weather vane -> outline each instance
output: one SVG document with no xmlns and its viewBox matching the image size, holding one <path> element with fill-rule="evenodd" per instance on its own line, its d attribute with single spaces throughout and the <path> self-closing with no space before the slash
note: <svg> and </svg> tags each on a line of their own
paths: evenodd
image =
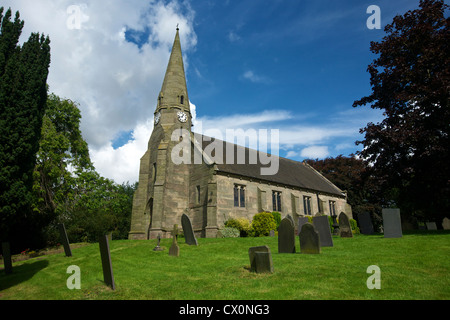
<svg viewBox="0 0 450 320">
<path fill-rule="evenodd" d="M 176 29 L 179 30 L 179 23 L 177 23 Z"/>
</svg>

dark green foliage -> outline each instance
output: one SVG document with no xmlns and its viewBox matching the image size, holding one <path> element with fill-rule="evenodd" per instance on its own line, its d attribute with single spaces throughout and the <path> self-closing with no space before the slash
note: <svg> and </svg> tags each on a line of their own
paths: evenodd
<svg viewBox="0 0 450 320">
<path fill-rule="evenodd" d="M 46 82 L 50 63 L 50 38 L 33 33 L 21 48 L 18 43 L 24 23 L 17 12 L 14 21 L 11 21 L 11 9 L 7 10 L 3 16 L 3 6 L 0 10 L 1 31 L 0 36 L 0 233 L 2 240 L 8 239 L 16 249 L 21 246 L 38 242 L 40 225 L 47 223 L 39 216 L 33 215 L 31 210 L 32 196 L 33 173 L 38 149 L 43 115 L 45 111 L 47 92 Z"/>
<path fill-rule="evenodd" d="M 273 230 L 278 230 L 278 228 L 281 222 L 281 215 L 280 213 L 275 211 L 276 212 L 272 212 L 272 214 L 274 218 L 276 225 L 276 229 Z"/>
<path fill-rule="evenodd" d="M 383 110 L 385 118 L 380 124 L 369 123 L 360 132 L 365 134 L 364 141 L 357 141 L 365 147 L 359 154 L 369 164 L 368 168 L 371 175 L 380 189 L 380 194 L 389 199 L 405 213 L 426 220 L 440 221 L 450 210 L 450 74 L 450 29 L 449 6 L 441 0 L 420 0 L 419 9 L 395 17 L 392 23 L 385 27 L 386 36 L 379 42 L 372 42 L 370 49 L 377 57 L 368 67 L 372 91 L 370 95 L 354 102 L 353 107 L 368 105 L 372 108 Z"/>
</svg>

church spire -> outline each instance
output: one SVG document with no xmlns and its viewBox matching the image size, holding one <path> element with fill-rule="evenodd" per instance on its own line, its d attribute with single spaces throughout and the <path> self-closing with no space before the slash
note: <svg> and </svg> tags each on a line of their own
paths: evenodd
<svg viewBox="0 0 450 320">
<path fill-rule="evenodd" d="M 171 53 L 165 76 L 158 100 L 157 112 L 160 109 L 173 108 L 177 108 L 190 113 L 190 109 L 188 96 L 185 75 L 182 53 L 178 26 L 177 24 L 176 34 Z"/>
</svg>

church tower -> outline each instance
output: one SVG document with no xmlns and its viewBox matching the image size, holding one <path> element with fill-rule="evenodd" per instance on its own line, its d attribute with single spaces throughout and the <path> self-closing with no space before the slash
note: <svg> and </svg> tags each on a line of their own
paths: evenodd
<svg viewBox="0 0 450 320">
<path fill-rule="evenodd" d="M 161 90 L 158 96 L 154 119 L 154 127 L 148 145 L 148 150 L 141 159 L 139 179 L 139 184 L 134 196 L 131 223 L 131 229 L 129 233 L 129 239 L 145 239 L 156 238 L 160 232 L 163 237 L 169 237 L 174 224 L 180 224 L 182 214 L 189 208 L 189 192 L 190 170 L 188 164 L 178 164 L 173 161 L 172 154 L 175 147 L 190 136 L 192 122 L 183 61 L 179 33 L 178 27 Z"/>
</svg>

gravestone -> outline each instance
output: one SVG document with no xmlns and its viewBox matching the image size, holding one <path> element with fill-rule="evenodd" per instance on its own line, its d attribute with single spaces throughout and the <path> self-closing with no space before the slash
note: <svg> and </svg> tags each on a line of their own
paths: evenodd
<svg viewBox="0 0 450 320">
<path fill-rule="evenodd" d="M 353 235 L 351 227 L 350 222 L 347 215 L 345 213 L 341 212 L 339 216 L 339 221 L 340 237 L 349 238 L 353 237 Z"/>
<path fill-rule="evenodd" d="M 10 247 L 10 243 L 8 242 L 3 242 L 2 245 L 3 258 L 4 264 L 4 268 L 5 274 L 11 274 L 12 272 L 12 259 Z"/>
<path fill-rule="evenodd" d="M 314 216 L 313 219 L 313 224 L 320 237 L 320 246 L 323 247 L 332 247 L 333 243 L 330 226 L 329 223 L 328 216 L 324 215 L 320 216 Z"/>
<path fill-rule="evenodd" d="M 426 222 L 427 231 L 428 230 L 437 230 L 437 226 L 435 222 Z"/>
<path fill-rule="evenodd" d="M 295 253 L 295 234 L 294 225 L 290 219 L 286 218 L 285 218 L 281 220 L 278 231 L 278 252 L 281 253 Z"/>
<path fill-rule="evenodd" d="M 394 209 L 391 208 L 387 209 L 382 209 L 383 226 L 384 232 L 384 237 L 387 238 L 397 238 L 402 237 L 402 229 L 401 224 L 400 209 Z"/>
<path fill-rule="evenodd" d="M 289 219 L 292 223 L 292 225 L 296 226 L 295 225 L 295 223 L 293 217 L 289 214 L 287 214 L 285 218 Z"/>
<path fill-rule="evenodd" d="M 178 229 L 178 225 L 176 223 L 172 232 L 173 240 L 171 247 L 169 249 L 169 255 L 178 257 L 180 249 L 177 242 Z"/>
<path fill-rule="evenodd" d="M 272 273 L 274 272 L 273 262 L 270 249 L 268 246 L 260 246 L 256 247 L 252 247 L 248 250 L 250 262 L 250 272 L 263 273 L 267 272 Z"/>
<path fill-rule="evenodd" d="M 361 233 L 366 235 L 370 235 L 374 234 L 374 230 L 371 218 L 370 213 L 366 212 L 363 212 L 358 214 L 358 220 L 360 228 Z"/>
<path fill-rule="evenodd" d="M 64 248 L 65 254 L 67 257 L 71 257 L 72 255 L 70 245 L 65 227 L 66 226 L 62 223 L 60 224 L 58 224 L 59 234 L 60 232 L 60 239 L 62 243 Z"/>
<path fill-rule="evenodd" d="M 162 251 L 165 249 L 161 247 L 160 244 L 161 238 L 161 234 L 159 233 L 157 237 L 158 243 L 157 241 L 157 246 L 152 250 L 155 251 Z"/>
<path fill-rule="evenodd" d="M 186 243 L 186 244 L 191 245 L 198 245 L 198 243 L 194 233 L 193 230 L 192 224 L 189 218 L 186 214 L 183 214 L 181 219 L 182 227 Z"/>
<path fill-rule="evenodd" d="M 300 252 L 304 254 L 317 254 L 321 253 L 320 238 L 319 234 L 311 223 L 307 223 L 302 226 L 299 236 L 300 246 Z"/>
<path fill-rule="evenodd" d="M 442 226 L 444 230 L 450 230 L 450 219 L 446 217 L 445 217 L 442 222 Z"/>
<path fill-rule="evenodd" d="M 298 234 L 300 233 L 301 229 L 304 224 L 309 222 L 308 217 L 299 217 L 298 220 Z"/>
<path fill-rule="evenodd" d="M 269 236 L 274 237 L 275 235 L 275 231 L 274 230 L 270 230 L 269 235 Z"/>
<path fill-rule="evenodd" d="M 115 285 L 112 266 L 110 252 L 108 237 L 109 236 L 105 235 L 100 237 L 99 238 L 99 245 L 101 257 L 103 273 L 104 281 L 106 285 L 110 286 L 112 290 L 115 290 Z"/>
</svg>

